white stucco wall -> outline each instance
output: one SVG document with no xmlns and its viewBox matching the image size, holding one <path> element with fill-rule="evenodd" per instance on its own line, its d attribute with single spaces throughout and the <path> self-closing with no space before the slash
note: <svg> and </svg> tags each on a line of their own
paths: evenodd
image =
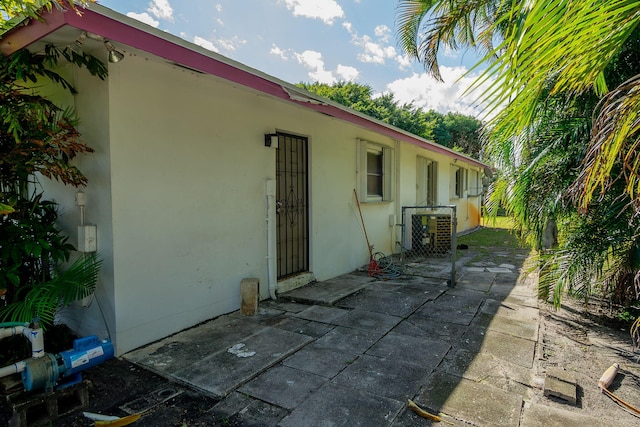
<svg viewBox="0 0 640 427">
<path fill-rule="evenodd" d="M 86 194 L 87 204 L 84 210 L 84 224 L 98 224 L 97 231 L 98 254 L 102 262 L 95 295 L 82 304 L 78 303 L 60 310 L 61 320 L 68 324 L 80 336 L 95 334 L 107 339 L 116 329 L 113 268 L 110 174 L 111 169 L 108 127 L 108 83 L 77 67 L 63 66 L 56 70 L 80 92 L 76 96 L 56 85 L 38 85 L 41 94 L 63 108 L 72 106 L 81 117 L 77 127 L 81 134 L 81 140 L 92 148 L 95 152 L 78 156 L 74 162 L 88 179 L 88 185 L 78 189 L 39 177 L 39 181 L 45 193 L 45 198 L 56 201 L 59 207 L 58 225 L 69 238 L 69 242 L 77 247 L 78 239 L 77 227 L 81 224 L 80 209 L 75 206 L 75 194 L 80 191 Z M 71 262 L 82 254 L 73 253 Z"/>
</svg>

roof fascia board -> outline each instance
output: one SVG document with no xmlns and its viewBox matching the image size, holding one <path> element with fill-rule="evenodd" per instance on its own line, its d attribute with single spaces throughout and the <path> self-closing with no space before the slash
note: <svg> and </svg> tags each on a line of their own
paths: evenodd
<svg viewBox="0 0 640 427">
<path fill-rule="evenodd" d="M 335 118 L 349 122 L 392 138 L 410 143 L 419 147 L 455 158 L 484 169 L 487 165 L 475 159 L 382 122 L 288 83 L 187 42 L 175 36 L 159 30 L 98 5 L 92 5 L 87 9 L 82 9 L 78 11 L 53 9 L 43 15 L 43 20 L 30 20 L 23 24 L 17 26 L 1 36 L 0 47 L 2 54 L 7 55 L 24 48 L 66 25 L 72 26 L 80 30 L 100 35 L 107 39 L 147 52 L 154 55 L 230 81 Z M 311 102 L 291 98 L 291 92 L 299 93 L 304 92 Z"/>
</svg>

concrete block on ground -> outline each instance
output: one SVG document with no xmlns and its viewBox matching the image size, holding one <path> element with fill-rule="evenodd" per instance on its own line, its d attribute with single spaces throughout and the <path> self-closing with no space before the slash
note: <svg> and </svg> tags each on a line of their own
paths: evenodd
<svg viewBox="0 0 640 427">
<path fill-rule="evenodd" d="M 87 383 L 83 381 L 78 383 L 56 391 L 37 394 L 24 394 L 22 393 L 17 396 L 9 397 L 8 399 L 13 408 L 14 413 L 9 425 L 13 427 L 50 425 L 59 417 L 74 411 L 78 411 L 87 407 L 89 400 Z"/>
<path fill-rule="evenodd" d="M 575 374 L 558 368 L 550 368 L 547 372 L 544 387 L 544 395 L 558 398 L 567 402 L 575 406 L 577 402 L 577 387 Z"/>
<path fill-rule="evenodd" d="M 244 315 L 248 315 L 252 316 L 257 315 L 258 311 L 259 291 L 259 279 L 255 278 L 246 278 L 242 279 L 240 287 L 241 297 L 241 313 Z"/>
</svg>

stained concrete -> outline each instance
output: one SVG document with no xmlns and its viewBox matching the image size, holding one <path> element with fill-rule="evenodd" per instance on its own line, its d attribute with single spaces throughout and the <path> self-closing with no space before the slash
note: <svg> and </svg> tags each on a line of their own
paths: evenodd
<svg viewBox="0 0 640 427">
<path fill-rule="evenodd" d="M 518 426 L 523 402 L 522 396 L 502 390 L 493 386 L 472 381 L 442 372 L 436 372 L 429 379 L 424 388 L 415 401 L 419 405 L 423 405 L 437 412 L 444 412 L 457 419 L 462 419 L 480 426 Z"/>
<path fill-rule="evenodd" d="M 530 399 L 541 387 L 535 365 L 540 321 L 534 285 L 520 277 L 520 262 L 527 255 L 491 253 L 487 259 L 468 264 L 474 257 L 465 257 L 457 263 L 458 279 L 455 287 L 448 287 L 445 261 L 414 263 L 407 270 L 412 274 L 389 280 L 378 280 L 356 272 L 324 282 L 315 283 L 282 295 L 277 300 L 260 301 L 257 316 L 243 316 L 237 311 L 124 355 L 131 361 L 220 400 L 210 411 L 211 418 L 222 424 L 229 417 L 241 425 L 282 426 L 422 426 L 433 424 L 407 409 L 407 400 L 411 399 L 430 412 L 438 414 L 451 425 L 510 426 L 595 425 L 589 417 L 579 417 L 581 422 L 572 424 L 575 415 Z M 435 270 L 443 274 L 440 279 L 432 277 Z"/>
</svg>

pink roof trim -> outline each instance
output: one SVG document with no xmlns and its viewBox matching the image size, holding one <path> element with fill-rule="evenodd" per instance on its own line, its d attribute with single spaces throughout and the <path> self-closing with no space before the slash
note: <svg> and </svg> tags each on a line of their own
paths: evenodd
<svg viewBox="0 0 640 427">
<path fill-rule="evenodd" d="M 327 103 L 320 104 L 293 100 L 283 86 L 284 82 L 277 82 L 207 55 L 195 51 L 166 39 L 129 25 L 123 22 L 91 9 L 80 9 L 80 14 L 72 10 L 62 11 L 55 8 L 44 16 L 44 22 L 32 20 L 26 25 L 19 25 L 1 36 L 0 47 L 2 54 L 7 55 L 26 47 L 64 26 L 69 25 L 84 31 L 100 35 L 107 39 L 135 48 L 206 73 L 214 75 L 239 84 L 339 119 L 344 120 L 392 138 L 408 142 L 426 149 L 453 157 L 482 168 L 488 167 L 479 161 L 452 151 L 438 144 L 432 143 L 339 106 Z"/>
</svg>

